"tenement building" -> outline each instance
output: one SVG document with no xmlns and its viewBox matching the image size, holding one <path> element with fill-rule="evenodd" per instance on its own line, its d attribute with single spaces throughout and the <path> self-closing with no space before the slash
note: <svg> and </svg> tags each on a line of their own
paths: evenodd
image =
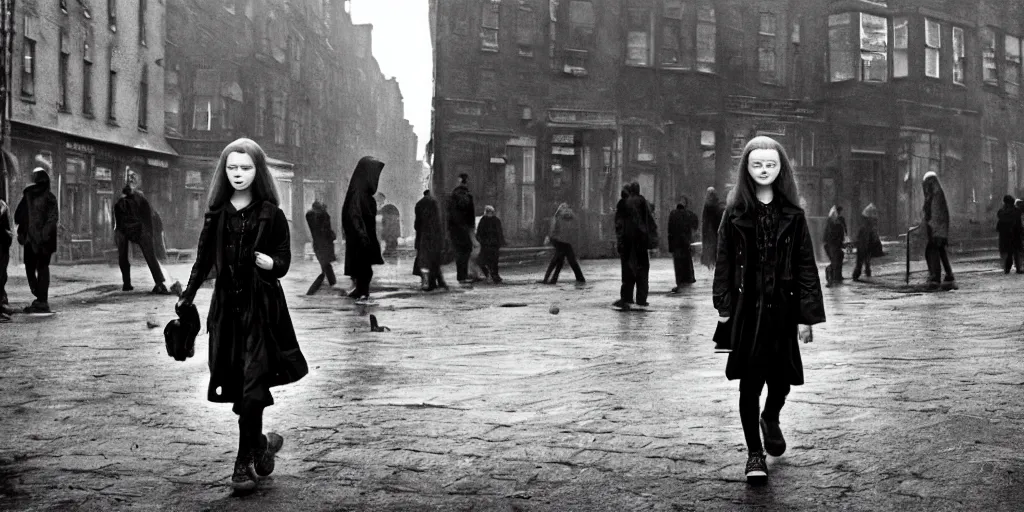
<svg viewBox="0 0 1024 512">
<path fill-rule="evenodd" d="M 520 246 L 540 243 L 557 204 L 566 201 L 579 212 L 584 224 L 582 251 L 590 255 L 611 253 L 614 234 L 611 217 L 622 184 L 636 180 L 662 223 L 683 196 L 697 209 L 709 185 L 727 193 L 734 181 L 738 158 L 746 141 L 758 134 L 773 136 L 786 147 L 795 169 L 805 208 L 812 217 L 823 217 L 832 205 L 843 205 L 851 230 L 857 229 L 859 213 L 870 202 L 879 207 L 882 235 L 896 236 L 921 221 L 921 176 L 930 169 L 940 174 L 950 203 L 954 241 L 990 235 L 992 217 L 1003 194 L 1024 194 L 1024 176 L 1020 169 L 1024 140 L 1017 129 L 1024 118 L 1020 88 L 1024 6 L 1009 1 L 878 0 L 432 0 L 431 23 L 435 65 L 432 186 L 445 193 L 455 186 L 458 174 L 467 173 L 478 204 L 494 204 L 503 218 L 509 239 Z"/>
</svg>

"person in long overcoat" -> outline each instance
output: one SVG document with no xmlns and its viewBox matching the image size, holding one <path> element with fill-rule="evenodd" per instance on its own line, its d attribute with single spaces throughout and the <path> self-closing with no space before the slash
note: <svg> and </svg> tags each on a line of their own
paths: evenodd
<svg viewBox="0 0 1024 512">
<path fill-rule="evenodd" d="M 679 293 L 682 287 L 696 282 L 694 272 L 691 249 L 693 233 L 699 228 L 699 220 L 695 214 L 687 208 L 689 200 L 684 197 L 670 215 L 668 223 L 668 239 L 669 249 L 673 256 L 676 284 L 672 291 L 674 293 Z"/>
<path fill-rule="evenodd" d="M 568 203 L 559 204 L 550 221 L 549 230 L 545 243 L 550 243 L 554 248 L 554 253 L 547 268 L 542 284 L 557 284 L 558 278 L 565 261 L 567 260 L 573 272 L 577 283 L 581 284 L 586 282 L 574 251 L 574 246 L 578 237 L 578 228 L 575 215 Z"/>
<path fill-rule="evenodd" d="M 865 277 L 871 277 L 871 261 L 877 251 L 881 246 L 877 228 L 878 222 L 878 209 L 873 203 L 869 203 L 864 209 L 861 214 L 860 227 L 858 231 L 856 242 L 856 262 L 852 277 L 853 281 L 859 281 L 863 269 Z"/>
<path fill-rule="evenodd" d="M 475 207 L 473 197 L 468 187 L 468 174 L 460 174 L 460 183 L 452 192 L 448 200 L 447 211 L 448 230 L 451 243 L 456 255 L 457 280 L 461 283 L 471 282 L 471 276 L 469 270 L 469 264 L 474 246 L 473 242 L 476 221 L 475 216 Z"/>
<path fill-rule="evenodd" d="M 758 483 L 768 476 L 764 449 L 774 457 L 785 451 L 785 441 L 781 433 L 779 414 L 791 387 L 805 383 L 798 341 L 811 342 L 811 325 L 825 321 L 821 288 L 806 216 L 801 208 L 791 165 L 781 145 L 771 138 L 758 136 L 747 143 L 737 171 L 736 186 L 730 195 L 719 234 L 713 293 L 713 304 L 728 332 L 730 351 L 725 372 L 728 380 L 740 379 L 739 411 L 748 450 L 746 470 L 748 481 Z M 768 391 L 763 414 L 759 414 L 759 397 L 766 383 Z M 763 447 L 759 426 L 766 437 Z"/>
<path fill-rule="evenodd" d="M 842 270 L 844 255 L 844 242 L 847 234 L 845 221 L 841 215 L 841 207 L 833 206 L 829 212 L 824 229 L 823 238 L 824 249 L 830 261 L 829 265 L 826 269 L 826 287 L 843 282 Z"/>
<path fill-rule="evenodd" d="M 36 299 L 23 310 L 27 313 L 49 313 L 48 292 L 50 280 L 50 261 L 57 248 L 59 212 L 57 200 L 50 187 L 49 164 L 37 158 L 38 166 L 32 171 L 32 184 L 24 188 L 23 197 L 15 210 L 14 221 L 18 226 L 17 231 L 18 242 L 24 247 L 23 259 L 30 290 Z"/>
<path fill-rule="evenodd" d="M 496 214 L 495 208 L 487 204 L 484 209 L 484 216 L 480 219 L 476 231 L 476 238 L 480 245 L 480 254 L 478 258 L 479 265 L 483 270 L 486 277 L 490 277 L 494 283 L 502 283 L 503 279 L 499 276 L 499 262 L 500 248 L 506 245 L 503 228 L 500 218 Z"/>
<path fill-rule="evenodd" d="M 922 178 L 922 186 L 924 195 L 923 222 L 927 239 L 925 255 L 929 273 L 929 288 L 935 288 L 944 287 L 948 289 L 956 288 L 955 279 L 946 250 L 949 239 L 949 214 L 947 202 L 940 182 L 935 172 L 929 170 Z M 945 272 L 945 279 L 941 280 L 943 268 Z"/>
<path fill-rule="evenodd" d="M 441 210 L 437 200 L 427 190 L 416 204 L 414 210 L 415 216 L 414 227 L 416 232 L 415 247 L 417 252 L 414 264 L 414 274 L 422 276 L 422 287 L 423 291 L 431 291 L 437 288 L 448 289 L 442 271 L 442 266 L 445 252 L 448 247 L 448 238 L 441 215 Z"/>
<path fill-rule="evenodd" d="M 397 207 L 393 204 L 388 203 L 380 208 L 380 212 L 382 220 L 381 225 L 381 238 L 384 243 L 384 253 L 390 255 L 397 251 L 398 247 L 398 240 L 401 236 L 400 217 L 400 213 Z"/>
<path fill-rule="evenodd" d="M 1014 205 L 1019 214 L 1020 227 L 1021 233 L 1021 244 L 1017 250 L 1018 254 L 1018 258 L 1024 263 L 1024 199 L 1018 197 L 1015 201 Z"/>
<path fill-rule="evenodd" d="M 1021 236 L 1021 228 L 1020 213 L 1014 205 L 1015 199 L 1009 195 L 1003 197 L 1003 206 L 997 213 L 997 220 L 996 229 L 999 235 L 999 250 L 1003 268 L 1005 274 L 1009 274 L 1011 267 L 1016 263 L 1017 274 L 1024 273 L 1020 256 Z"/>
<path fill-rule="evenodd" d="M 242 138 L 228 144 L 221 153 L 209 194 L 209 209 L 204 218 L 194 265 L 186 288 L 176 306 L 178 312 L 191 306 L 198 291 L 212 269 L 217 269 L 207 320 L 210 378 L 207 397 L 211 402 L 233 404 L 232 411 L 239 416 L 239 446 L 230 483 L 237 490 L 251 490 L 259 479 L 273 471 L 275 454 L 283 446 L 283 438 L 275 433 L 262 434 L 264 408 L 275 403 L 269 388 L 295 382 L 308 373 L 308 367 L 299 347 L 280 280 L 288 272 L 291 260 L 289 227 L 262 149 L 254 141 Z"/>
<path fill-rule="evenodd" d="M 9 305 L 9 301 L 6 291 L 6 284 L 8 280 L 8 268 L 10 252 L 10 248 L 13 243 L 14 235 L 11 226 L 11 220 L 10 211 L 5 201 L 0 198 L 0 322 L 10 322 L 10 316 L 13 312 Z"/>
<path fill-rule="evenodd" d="M 130 243 L 138 245 L 144 257 L 154 282 L 153 294 L 168 294 L 163 273 L 157 258 L 155 244 L 156 231 L 154 224 L 154 213 L 147 199 L 135 191 L 131 185 L 125 185 L 122 190 L 122 197 L 114 204 L 113 211 L 115 238 L 118 254 L 118 261 L 122 277 L 122 291 L 132 291 L 131 266 L 129 256 Z"/>
<path fill-rule="evenodd" d="M 657 246 L 657 227 L 648 201 L 641 193 L 639 183 L 633 182 L 627 186 L 628 196 L 624 201 L 620 201 L 621 208 L 616 210 L 616 220 L 617 226 L 621 225 L 618 247 L 622 272 L 622 283 L 619 300 L 613 303 L 613 307 L 619 309 L 629 309 L 632 303 L 642 307 L 648 306 L 650 258 L 649 251 Z"/>
<path fill-rule="evenodd" d="M 371 156 L 364 156 L 358 163 L 352 175 L 342 209 L 342 225 L 346 243 L 345 262 L 345 275 L 350 276 L 355 283 L 355 289 L 348 295 L 360 302 L 369 302 L 369 288 L 373 273 L 372 266 L 384 264 L 376 229 L 377 202 L 374 196 L 377 191 L 380 175 L 385 164 Z"/>
<path fill-rule="evenodd" d="M 312 240 L 312 249 L 322 271 L 307 290 L 307 295 L 314 295 L 322 285 L 325 278 L 330 286 L 335 286 L 336 278 L 332 264 L 336 259 L 334 244 L 336 234 L 331 225 L 331 217 L 327 210 L 326 205 L 318 200 L 314 200 L 309 211 L 306 212 L 305 217 Z"/>
<path fill-rule="evenodd" d="M 714 269 L 717 253 L 718 231 L 722 218 L 724 212 L 724 208 L 714 187 L 708 187 L 705 197 L 701 220 L 702 239 L 701 256 L 701 264 L 710 269 Z"/>
</svg>

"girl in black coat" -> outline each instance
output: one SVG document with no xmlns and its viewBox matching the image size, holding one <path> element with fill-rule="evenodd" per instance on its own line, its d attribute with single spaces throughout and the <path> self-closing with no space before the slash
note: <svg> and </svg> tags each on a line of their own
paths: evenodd
<svg viewBox="0 0 1024 512">
<path fill-rule="evenodd" d="M 279 206 L 278 195 L 262 149 L 251 139 L 238 139 L 227 146 L 221 154 L 209 196 L 209 207 L 200 236 L 196 260 L 186 289 L 175 307 L 179 311 L 191 305 L 198 290 L 212 269 L 216 269 L 216 278 L 207 323 L 211 375 L 207 398 L 213 402 L 234 404 L 232 411 L 239 415 L 239 446 L 231 482 L 232 487 L 241 490 L 253 490 L 259 478 L 270 474 L 274 468 L 274 455 L 283 446 L 283 439 L 275 433 L 262 434 L 263 409 L 274 403 L 269 387 L 295 382 L 308 372 L 307 364 L 299 348 L 279 279 L 287 273 L 290 265 L 290 237 L 287 219 Z"/>
<path fill-rule="evenodd" d="M 682 286 L 688 286 L 695 282 L 694 270 L 691 251 L 692 234 L 698 228 L 699 222 L 696 215 L 687 209 L 688 201 L 685 196 L 669 216 L 668 229 L 668 237 L 669 249 L 673 255 L 676 283 L 676 287 L 672 288 L 672 293 L 679 293 Z"/>
<path fill-rule="evenodd" d="M 708 187 L 703 208 L 701 222 L 702 228 L 702 242 L 701 263 L 710 269 L 714 270 L 717 253 L 718 231 L 723 216 L 724 210 L 716 191 L 714 187 Z"/>
<path fill-rule="evenodd" d="M 342 209 L 342 225 L 346 243 L 345 264 L 345 273 L 355 281 L 355 288 L 348 296 L 357 299 L 357 303 L 369 303 L 369 287 L 373 274 L 372 266 L 384 264 L 376 229 L 377 202 L 374 196 L 377 192 L 380 175 L 385 164 L 370 156 L 365 156 L 358 163 L 352 175 Z"/>
<path fill-rule="evenodd" d="M 719 234 L 713 293 L 714 306 L 729 333 L 731 347 L 726 368 L 727 379 L 740 379 L 739 411 L 748 450 L 746 474 L 750 483 L 761 483 L 768 475 L 763 447 L 772 456 L 782 455 L 786 446 L 779 425 L 779 414 L 791 386 L 803 384 L 804 380 L 798 341 L 812 342 L 811 325 L 825 321 L 820 283 L 805 213 L 800 207 L 791 165 L 781 144 L 767 137 L 755 137 L 746 146 L 737 173 L 736 186 L 730 195 Z M 759 396 L 766 383 L 768 388 L 764 412 L 759 418 Z M 759 424 L 764 434 L 764 445 L 758 431 Z"/>
<path fill-rule="evenodd" d="M 1015 199 L 1009 195 L 1003 197 L 1003 206 L 997 213 L 997 220 L 996 229 L 999 235 L 999 250 L 1003 268 L 1005 274 L 1009 274 L 1011 267 L 1016 264 L 1018 274 L 1024 273 L 1019 250 L 1021 243 L 1021 224 L 1020 213 L 1014 205 Z"/>
<path fill-rule="evenodd" d="M 485 277 L 489 276 L 495 284 L 504 282 L 499 274 L 499 250 L 505 245 L 505 241 L 502 224 L 493 206 L 487 205 L 484 209 L 484 215 L 479 222 L 476 232 L 476 238 L 481 247 L 478 259 L 479 266 L 485 271 Z"/>
</svg>

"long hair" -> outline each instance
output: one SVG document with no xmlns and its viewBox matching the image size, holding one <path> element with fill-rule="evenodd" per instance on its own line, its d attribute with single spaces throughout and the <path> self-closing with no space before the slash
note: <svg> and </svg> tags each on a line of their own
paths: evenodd
<svg viewBox="0 0 1024 512">
<path fill-rule="evenodd" d="M 828 218 L 834 220 L 838 220 L 839 214 L 837 206 L 833 205 L 830 209 L 828 213 Z"/>
<path fill-rule="evenodd" d="M 752 211 L 756 204 L 756 185 L 748 170 L 750 154 L 755 150 L 762 149 L 772 149 L 778 151 L 780 162 L 780 173 L 772 184 L 772 188 L 776 196 L 780 196 L 792 206 L 800 208 L 799 195 L 791 163 L 782 145 L 774 139 L 764 136 L 756 136 L 746 144 L 741 160 L 736 170 L 736 185 L 728 196 L 728 206 L 741 211 Z"/>
<path fill-rule="evenodd" d="M 280 205 L 279 194 L 268 166 L 266 154 L 256 142 L 247 138 L 240 138 L 228 144 L 221 153 L 211 184 L 208 200 L 208 206 L 211 211 L 219 209 L 225 205 L 230 199 L 234 190 L 226 174 L 226 164 L 228 156 L 232 153 L 243 153 L 249 155 L 254 163 L 256 174 L 251 186 L 253 202 L 268 201 L 276 206 Z"/>
</svg>

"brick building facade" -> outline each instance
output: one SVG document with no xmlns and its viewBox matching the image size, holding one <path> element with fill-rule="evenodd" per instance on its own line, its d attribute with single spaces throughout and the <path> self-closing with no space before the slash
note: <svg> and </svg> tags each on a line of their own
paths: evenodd
<svg viewBox="0 0 1024 512">
<path fill-rule="evenodd" d="M 995 205 L 1005 193 L 1024 193 L 1019 167 L 1024 150 L 1014 129 L 1024 120 L 1020 93 L 1022 8 L 1012 2 L 920 0 L 585 0 L 437 0 L 430 2 L 435 61 L 433 186 L 448 191 L 460 173 L 468 172 L 479 204 L 495 203 L 515 244 L 538 244 L 556 204 L 566 200 L 580 212 L 585 224 L 584 254 L 609 254 L 613 235 L 610 218 L 622 183 L 637 180 L 663 223 L 681 195 L 699 207 L 706 186 L 730 189 L 741 147 L 754 135 L 765 134 L 782 141 L 795 165 L 802 196 L 810 217 L 823 217 L 832 204 L 844 205 L 852 229 L 856 229 L 860 210 L 871 201 L 881 209 L 883 235 L 897 235 L 919 221 L 921 205 L 920 177 L 929 170 L 938 171 L 949 195 L 955 238 L 989 234 Z"/>
</svg>

